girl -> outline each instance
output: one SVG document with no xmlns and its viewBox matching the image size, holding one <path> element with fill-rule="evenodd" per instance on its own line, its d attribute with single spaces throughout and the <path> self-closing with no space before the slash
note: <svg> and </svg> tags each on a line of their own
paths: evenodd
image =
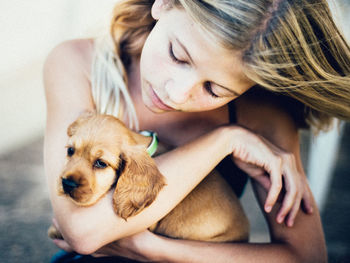
<svg viewBox="0 0 350 263">
<path fill-rule="evenodd" d="M 45 140 L 45 162 L 56 226 L 64 236 L 64 241 L 54 241 L 59 247 L 85 254 L 97 253 L 112 256 L 122 256 L 141 261 L 200 262 L 252 261 L 285 262 L 326 262 L 326 249 L 319 215 L 302 170 L 299 152 L 298 128 L 311 125 L 315 130 L 328 127 L 332 116 L 344 119 L 350 118 L 349 91 L 350 49 L 334 24 L 325 0 L 313 0 L 196 1 L 182 0 L 128 0 L 117 4 L 111 30 L 114 46 L 113 54 L 93 40 L 77 40 L 64 43 L 55 48 L 47 59 L 44 72 L 47 103 L 47 124 Z M 113 213 L 110 194 L 91 208 L 78 208 L 68 200 L 56 195 L 56 182 L 65 158 L 66 129 L 82 111 L 95 111 L 115 114 L 131 127 L 156 131 L 162 141 L 174 149 L 155 158 L 159 169 L 167 179 L 167 184 L 152 205 L 139 214 L 125 221 Z M 251 177 L 258 201 L 263 206 L 270 231 L 271 244 L 222 244 L 169 239 L 158 236 L 145 230 L 175 207 L 216 165 L 228 155 L 232 156 L 235 163 Z M 242 175 L 229 173 L 228 177 L 235 181 L 242 180 Z M 277 200 L 283 185 L 286 191 L 281 200 Z M 298 212 L 302 200 L 307 213 Z"/>
</svg>

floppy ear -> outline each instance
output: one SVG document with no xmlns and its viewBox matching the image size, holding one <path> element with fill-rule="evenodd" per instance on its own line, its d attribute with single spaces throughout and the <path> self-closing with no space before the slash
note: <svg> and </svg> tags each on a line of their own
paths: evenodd
<svg viewBox="0 0 350 263">
<path fill-rule="evenodd" d="M 136 146 L 129 146 L 132 150 L 122 155 L 123 162 L 125 162 L 124 168 L 118 180 L 116 188 L 113 197 L 114 210 L 116 214 L 126 220 L 128 217 L 136 215 L 153 202 L 161 189 L 165 184 L 165 178 L 159 171 L 155 163 L 145 150 L 146 149 Z"/>
<path fill-rule="evenodd" d="M 81 123 L 95 115 L 96 115 L 96 113 L 89 111 L 85 111 L 71 124 L 70 124 L 67 130 L 67 134 L 69 137 L 73 136 L 76 132 L 78 128 L 81 124 Z"/>
</svg>

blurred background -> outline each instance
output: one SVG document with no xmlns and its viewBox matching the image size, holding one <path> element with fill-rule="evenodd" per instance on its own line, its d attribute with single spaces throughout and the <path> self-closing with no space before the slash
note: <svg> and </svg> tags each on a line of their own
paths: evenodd
<svg viewBox="0 0 350 263">
<path fill-rule="evenodd" d="M 52 255 L 58 250 L 47 237 L 46 231 L 51 222 L 52 215 L 44 173 L 42 159 L 43 138 L 45 122 L 45 102 L 42 79 L 42 68 L 46 57 L 50 50 L 59 43 L 68 39 L 92 37 L 108 31 L 108 26 L 113 6 L 116 0 L 99 1 L 95 0 L 37 0 L 33 1 L 19 0 L 0 1 L 1 14 L 0 19 L 0 128 L 0 261 L 12 263 L 21 262 L 49 262 Z M 307 132 L 302 132 L 302 156 L 312 189 L 320 208 L 325 232 L 330 262 L 350 262 L 350 139 L 350 125 L 343 123 L 339 128 L 315 138 Z M 266 227 L 256 205 L 249 186 L 242 200 L 252 224 L 252 241 L 261 242 L 268 240 Z M 333 0 L 332 6 L 336 19 L 346 36 L 350 39 L 350 0 Z"/>
</svg>

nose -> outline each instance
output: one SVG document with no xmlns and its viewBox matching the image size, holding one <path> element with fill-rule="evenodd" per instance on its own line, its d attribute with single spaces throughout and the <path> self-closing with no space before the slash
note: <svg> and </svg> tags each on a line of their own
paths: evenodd
<svg viewBox="0 0 350 263">
<path fill-rule="evenodd" d="M 177 104 L 183 104 L 193 95 L 196 85 L 196 84 L 195 80 L 188 79 L 182 80 L 179 79 L 175 80 L 172 79 L 167 82 L 165 88 L 169 98 L 171 101 Z"/>
<path fill-rule="evenodd" d="M 79 184 L 71 178 L 62 178 L 62 185 L 63 189 L 66 194 L 71 194 L 73 190 L 80 186 L 79 185 Z"/>
</svg>

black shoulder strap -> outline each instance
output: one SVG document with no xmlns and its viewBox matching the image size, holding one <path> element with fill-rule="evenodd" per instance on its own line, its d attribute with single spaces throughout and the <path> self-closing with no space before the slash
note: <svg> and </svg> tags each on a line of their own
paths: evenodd
<svg viewBox="0 0 350 263">
<path fill-rule="evenodd" d="M 220 162 L 216 168 L 219 172 L 224 178 L 231 187 L 237 196 L 240 197 L 243 193 L 245 186 L 246 185 L 248 180 L 248 176 L 241 170 L 236 166 L 232 160 L 232 157 L 229 155 Z M 228 104 L 229 110 L 229 118 L 231 124 L 237 123 L 235 106 L 233 101 L 232 101 Z"/>
</svg>

